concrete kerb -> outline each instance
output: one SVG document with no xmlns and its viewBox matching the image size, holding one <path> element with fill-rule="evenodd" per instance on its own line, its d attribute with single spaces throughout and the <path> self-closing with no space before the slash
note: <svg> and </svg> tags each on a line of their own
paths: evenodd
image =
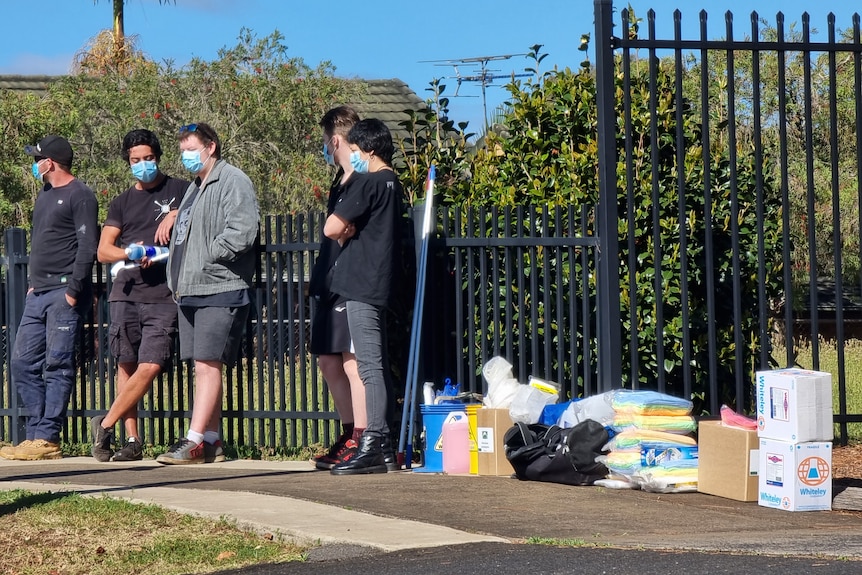
<svg viewBox="0 0 862 575">
<path fill-rule="evenodd" d="M 152 487 L 45 483 L 26 481 L 5 481 L 2 488 L 11 490 L 18 489 L 34 492 L 73 492 L 89 497 L 115 497 L 137 503 L 154 504 L 182 513 L 218 519 L 229 518 L 242 528 L 307 545 L 346 545 L 371 548 L 387 552 L 399 550 L 481 542 L 510 542 L 504 538 L 474 534 L 447 527 L 408 520 L 390 518 L 289 497 L 266 495 L 244 491 L 194 490 L 165 487 Z M 258 470 L 271 470 L 312 471 L 307 462 L 283 462 L 243 461 L 242 467 Z M 122 465 L 140 467 L 160 467 L 159 463 L 149 460 Z M 56 463 L 70 464 L 70 458 L 39 463 L 49 465 Z M 34 462 L 3 462 L 4 465 L 32 465 Z M 227 463 L 236 468 L 237 461 Z"/>
</svg>

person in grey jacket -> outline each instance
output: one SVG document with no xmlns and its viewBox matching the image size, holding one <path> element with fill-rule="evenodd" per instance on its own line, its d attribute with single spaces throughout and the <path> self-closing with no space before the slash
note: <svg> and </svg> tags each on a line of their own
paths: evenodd
<svg viewBox="0 0 862 575">
<path fill-rule="evenodd" d="M 223 368 L 236 364 L 251 302 L 250 292 L 254 270 L 260 217 L 255 191 L 249 177 L 239 169 L 221 159 L 221 147 L 217 132 L 208 124 L 198 123 L 181 127 L 179 136 L 183 165 L 196 176 L 183 198 L 171 238 L 168 268 L 168 284 L 179 307 L 178 323 L 181 359 L 193 359 L 195 368 L 195 390 L 194 405 L 188 433 L 156 459 L 161 464 L 207 463 L 224 460 L 219 431 L 221 415 Z"/>
</svg>

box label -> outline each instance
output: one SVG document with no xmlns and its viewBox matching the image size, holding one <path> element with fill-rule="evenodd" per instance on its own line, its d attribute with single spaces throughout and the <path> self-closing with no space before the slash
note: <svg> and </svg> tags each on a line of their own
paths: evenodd
<svg viewBox="0 0 862 575">
<path fill-rule="evenodd" d="M 477 432 L 478 436 L 477 440 L 478 452 L 483 453 L 495 453 L 494 442 L 494 427 L 478 427 Z"/>
<path fill-rule="evenodd" d="M 774 453 L 767 453 L 766 458 L 765 480 L 768 485 L 776 486 L 780 487 L 784 485 L 784 459 L 783 455 Z"/>
<path fill-rule="evenodd" d="M 790 410 L 789 390 L 774 387 L 770 389 L 771 416 L 773 420 L 787 422 L 791 419 L 789 414 Z"/>
<path fill-rule="evenodd" d="M 758 476 L 759 472 L 759 450 L 753 449 L 749 451 L 749 476 Z"/>
</svg>

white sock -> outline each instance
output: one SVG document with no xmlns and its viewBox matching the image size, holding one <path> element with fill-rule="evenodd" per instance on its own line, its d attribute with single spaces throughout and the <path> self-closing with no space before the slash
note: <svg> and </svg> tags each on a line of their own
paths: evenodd
<svg viewBox="0 0 862 575">
<path fill-rule="evenodd" d="M 186 438 L 196 444 L 202 443 L 204 439 L 204 435 L 198 432 L 189 429 Z"/>
<path fill-rule="evenodd" d="M 207 443 L 213 444 L 220 439 L 219 435 L 220 434 L 216 431 L 209 430 L 204 433 L 203 438 Z"/>
</svg>

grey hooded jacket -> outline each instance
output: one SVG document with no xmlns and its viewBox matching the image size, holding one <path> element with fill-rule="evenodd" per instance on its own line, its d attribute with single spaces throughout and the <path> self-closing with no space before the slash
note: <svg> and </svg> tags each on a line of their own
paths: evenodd
<svg viewBox="0 0 862 575">
<path fill-rule="evenodd" d="M 194 197 L 185 249 L 176 284 L 168 273 L 168 284 L 175 297 L 213 295 L 252 287 L 256 253 L 254 248 L 259 230 L 259 209 L 254 187 L 245 173 L 223 160 L 218 160 L 212 169 L 201 191 Z M 193 182 L 179 207 L 180 215 L 185 210 L 196 186 Z M 171 251 L 173 254 L 177 230 L 175 225 L 171 240 Z"/>
</svg>

